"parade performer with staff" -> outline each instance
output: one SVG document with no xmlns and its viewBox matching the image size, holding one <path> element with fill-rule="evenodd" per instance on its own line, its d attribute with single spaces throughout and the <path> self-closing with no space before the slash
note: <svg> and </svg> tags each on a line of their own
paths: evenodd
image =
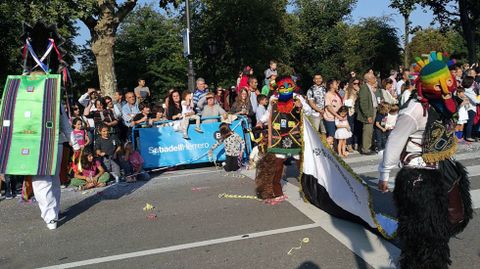
<svg viewBox="0 0 480 269">
<path fill-rule="evenodd" d="M 457 141 L 454 135 L 456 104 L 452 96 L 456 88 L 456 81 L 449 71 L 448 64 L 452 63 L 441 53 L 431 52 L 429 59 L 416 58 L 416 71 L 420 73 L 415 82 L 416 90 L 408 101 L 401 108 L 396 125 L 389 137 L 379 168 L 380 176 L 378 186 L 381 191 L 388 192 L 388 184 L 390 173 L 399 163 L 403 166 L 396 176 L 393 194 L 398 213 L 398 228 L 397 233 L 400 240 L 402 250 L 400 265 L 402 269 L 419 268 L 444 269 L 451 263 L 448 243 L 450 238 L 463 230 L 472 217 L 472 205 L 469 189 L 469 179 L 465 168 L 453 158 L 457 148 Z"/>
<path fill-rule="evenodd" d="M 261 122 L 268 124 L 268 142 L 267 153 L 259 161 L 257 165 L 256 183 L 257 187 L 257 195 L 262 199 L 274 199 L 278 202 L 284 199 L 281 183 L 284 167 L 285 160 L 290 157 L 299 160 L 302 146 L 301 128 L 302 124 L 302 112 L 309 116 L 312 110 L 302 96 L 294 93 L 296 86 L 294 81 L 289 77 L 282 77 L 277 79 L 276 84 L 276 92 L 270 99 L 270 103 L 267 111 L 261 119 Z"/>
<path fill-rule="evenodd" d="M 42 23 L 37 23 L 33 28 L 27 25 L 24 26 L 24 34 L 22 38 L 25 42 L 23 53 L 23 63 L 24 71 L 22 75 L 8 76 L 2 100 L 2 110 L 0 114 L 0 121 L 2 125 L 0 129 L 0 173 L 12 175 L 32 175 L 33 191 L 41 212 L 41 216 L 50 230 L 56 229 L 59 217 L 61 192 L 59 174 L 61 168 L 62 152 L 62 143 L 68 141 L 72 131 L 67 113 L 61 103 L 61 75 L 50 73 L 54 72 L 63 73 L 64 87 L 67 81 L 67 74 L 66 65 L 62 58 L 62 51 L 59 47 L 63 42 L 62 38 L 57 34 L 55 24 L 47 27 Z M 41 57 L 37 56 L 37 52 L 45 52 Z M 57 57 L 51 57 L 55 52 Z"/>
</svg>

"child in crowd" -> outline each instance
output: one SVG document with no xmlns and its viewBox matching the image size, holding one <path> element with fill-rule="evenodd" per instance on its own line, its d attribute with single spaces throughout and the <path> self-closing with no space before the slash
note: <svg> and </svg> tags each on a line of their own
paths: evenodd
<svg viewBox="0 0 480 269">
<path fill-rule="evenodd" d="M 103 164 L 106 168 L 108 172 L 110 172 L 118 183 L 120 179 L 120 167 L 116 162 L 118 153 L 121 149 L 121 145 L 119 140 L 115 137 L 109 136 L 109 130 L 108 126 L 101 125 L 100 129 L 100 137 L 97 138 L 95 142 L 95 152 L 97 157 L 101 158 Z"/>
<path fill-rule="evenodd" d="M 346 149 L 346 140 L 352 136 L 352 134 L 350 126 L 347 119 L 348 109 L 346 106 L 341 106 L 337 113 L 341 117 L 335 119 L 336 130 L 335 133 L 335 139 L 339 140 L 338 141 L 337 148 L 338 155 L 342 157 L 347 157 L 348 153 Z"/>
<path fill-rule="evenodd" d="M 256 120 L 257 124 L 260 123 L 261 123 L 261 119 L 262 117 L 266 112 L 266 107 L 268 103 L 268 97 L 265 95 L 261 94 L 257 96 L 257 100 L 258 106 L 256 110 Z"/>
<path fill-rule="evenodd" d="M 149 180 L 150 178 L 149 174 L 143 170 L 144 159 L 142 157 L 139 152 L 134 150 L 131 142 L 127 142 L 124 147 L 124 160 L 128 161 L 132 168 L 132 173 L 133 171 L 134 176 L 132 176 L 132 181 L 141 180 Z M 127 176 L 127 182 L 129 178 Z"/>
<path fill-rule="evenodd" d="M 93 153 L 90 149 L 85 149 L 80 156 L 80 160 L 77 164 L 74 173 L 74 178 L 72 178 L 70 183 L 70 187 L 74 187 L 79 188 L 82 190 L 89 189 L 97 187 L 104 187 L 109 180 L 110 176 L 104 169 L 99 161 L 95 160 Z"/>
<path fill-rule="evenodd" d="M 378 105 L 378 109 L 375 120 L 374 129 L 374 134 L 376 146 L 376 150 L 378 151 L 382 151 L 385 147 L 387 136 L 388 129 L 386 128 L 386 124 L 387 116 L 389 112 L 389 104 L 384 102 L 383 102 Z"/>
<path fill-rule="evenodd" d="M 182 94 L 182 99 L 181 103 L 182 109 L 182 119 L 179 127 L 180 127 L 178 131 L 182 131 L 183 135 L 185 139 L 189 139 L 188 134 L 188 128 L 190 120 L 195 120 L 196 124 L 195 130 L 199 133 L 203 133 L 203 132 L 200 126 L 200 116 L 195 114 L 193 102 L 192 93 L 188 91 L 184 91 Z"/>
<path fill-rule="evenodd" d="M 139 104 L 139 108 L 140 112 L 133 117 L 132 121 L 134 126 L 143 123 L 147 124 L 147 126 L 152 126 L 153 122 L 157 121 L 156 114 L 151 112 L 150 109 L 149 105 L 144 102 Z"/>
<path fill-rule="evenodd" d="M 236 171 L 240 168 L 240 164 L 243 154 L 245 147 L 245 143 L 243 139 L 237 134 L 232 131 L 227 123 L 222 123 L 219 128 L 221 139 L 216 143 L 212 147 L 208 152 L 209 156 L 213 156 L 213 150 L 217 148 L 221 144 L 223 143 L 225 148 L 226 160 L 224 168 L 226 172 Z"/>
<path fill-rule="evenodd" d="M 390 109 L 386 118 L 385 128 L 388 130 L 387 133 L 387 139 L 390 133 L 392 129 L 393 130 L 396 124 L 397 118 L 398 118 L 399 106 L 396 104 L 394 104 L 390 106 Z"/>
<path fill-rule="evenodd" d="M 72 132 L 70 138 L 70 142 L 74 151 L 74 156 L 75 158 L 79 157 L 79 152 L 84 149 L 84 148 L 90 144 L 90 139 L 86 130 L 83 122 L 82 119 L 78 118 L 74 118 L 72 122 L 73 131 Z"/>
<path fill-rule="evenodd" d="M 464 124 L 466 124 L 467 123 L 469 118 L 468 114 L 468 110 L 470 107 L 470 103 L 466 95 L 465 94 L 465 90 L 463 87 L 459 87 L 456 91 L 457 101 L 459 103 L 458 110 L 458 117 L 457 124 L 455 128 L 455 133 L 456 135 L 459 140 L 463 140 L 463 136 Z"/>
</svg>

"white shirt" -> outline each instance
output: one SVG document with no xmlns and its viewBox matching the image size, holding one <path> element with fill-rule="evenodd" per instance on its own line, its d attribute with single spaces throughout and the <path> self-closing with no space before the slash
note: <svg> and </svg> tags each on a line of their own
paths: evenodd
<svg viewBox="0 0 480 269">
<path fill-rule="evenodd" d="M 261 120 L 262 116 L 266 113 L 266 109 L 265 106 L 261 105 L 258 105 L 257 109 L 256 110 L 256 118 L 257 122 L 261 122 Z"/>
<path fill-rule="evenodd" d="M 400 100 L 400 106 L 404 105 L 408 100 L 410 98 L 411 92 L 410 90 L 405 90 L 402 94 Z"/>
<path fill-rule="evenodd" d="M 398 81 L 396 85 L 396 90 L 397 96 L 401 96 L 402 92 L 402 87 L 405 82 L 403 79 L 399 81 Z"/>
<path fill-rule="evenodd" d="M 470 104 L 468 107 L 467 111 L 472 111 L 476 112 L 476 105 L 479 104 L 480 104 L 480 100 L 478 95 L 477 97 L 472 85 L 472 87 L 465 89 L 465 95 L 468 99 L 470 103 Z"/>
<path fill-rule="evenodd" d="M 422 152 L 421 143 L 422 145 L 423 135 L 427 121 L 428 113 L 424 116 L 424 110 L 421 104 L 415 101 L 411 101 L 406 108 L 400 110 L 395 127 L 389 136 L 386 144 L 383 156 L 378 168 L 380 175 L 379 180 L 388 181 L 392 169 L 399 167 L 400 161 L 400 156 L 406 144 L 406 151 L 411 153 L 418 152 Z M 412 139 L 407 144 L 408 138 Z"/>
<path fill-rule="evenodd" d="M 311 115 L 313 110 L 312 109 L 305 100 L 302 96 L 295 93 L 293 93 L 293 99 L 298 98 L 302 104 L 302 109 L 304 114 L 307 116 Z M 275 96 L 271 96 L 270 98 L 269 105 L 266 112 L 263 115 L 260 120 L 260 122 L 264 123 L 268 123 L 267 122 L 270 116 L 272 107 L 270 104 L 275 100 L 277 100 L 279 99 Z"/>
</svg>

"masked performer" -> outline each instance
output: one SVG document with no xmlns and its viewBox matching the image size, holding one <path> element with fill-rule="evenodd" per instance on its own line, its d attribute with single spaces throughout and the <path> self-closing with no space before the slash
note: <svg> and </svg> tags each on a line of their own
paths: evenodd
<svg viewBox="0 0 480 269">
<path fill-rule="evenodd" d="M 56 46 L 62 43 L 61 37 L 57 35 L 55 26 L 46 27 L 43 23 L 38 23 L 32 28 L 26 24 L 22 38 L 25 42 L 23 57 L 24 73 L 20 76 L 8 76 L 2 105 L 3 111 L 0 116 L 3 126 L 0 130 L 0 173 L 23 175 L 32 175 L 32 181 L 33 191 L 41 212 L 41 216 L 49 229 L 56 229 L 60 207 L 60 189 L 59 172 L 61 168 L 62 152 L 62 144 L 69 137 L 72 130 L 64 108 L 60 105 L 61 76 L 49 73 L 63 72 L 66 68 L 62 58 L 61 50 Z M 35 53 L 43 53 L 40 57 Z"/>
<path fill-rule="evenodd" d="M 408 102 L 401 108 L 396 125 L 389 137 L 379 169 L 379 189 L 386 192 L 390 173 L 400 162 L 403 166 L 395 178 L 394 199 L 398 212 L 399 225 L 397 230 L 402 250 L 400 264 L 402 269 L 419 268 L 444 269 L 451 263 L 448 243 L 450 238 L 463 230 L 472 216 L 472 209 L 467 172 L 463 166 L 452 158 L 457 148 L 457 142 L 454 134 L 455 124 L 453 117 L 456 110 L 456 104 L 451 94 L 456 90 L 456 81 L 449 71 L 447 60 L 443 54 L 432 52 L 429 58 L 424 60 L 417 58 L 416 69 L 419 75 L 415 82 L 417 93 L 414 92 Z"/>
<path fill-rule="evenodd" d="M 302 113 L 311 114 L 311 109 L 303 98 L 303 97 L 294 93 L 295 84 L 291 77 L 283 77 L 276 80 L 276 92 L 270 99 L 270 104 L 266 114 L 264 114 L 260 121 L 268 124 L 268 145 L 267 152 L 257 164 L 257 173 L 256 177 L 257 191 L 257 195 L 263 199 L 270 199 L 283 200 L 283 193 L 281 183 L 284 167 L 284 162 L 287 158 L 292 157 L 298 160 L 302 145 L 301 138 Z"/>
</svg>

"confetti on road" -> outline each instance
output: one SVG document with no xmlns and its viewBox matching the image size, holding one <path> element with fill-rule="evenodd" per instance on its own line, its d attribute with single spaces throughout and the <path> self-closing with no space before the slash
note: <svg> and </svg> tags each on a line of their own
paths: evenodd
<svg viewBox="0 0 480 269">
<path fill-rule="evenodd" d="M 231 194 L 223 193 L 218 195 L 218 198 L 237 199 L 250 199 L 259 201 L 263 201 L 262 200 L 255 196 L 251 195 L 245 195 Z"/>
<path fill-rule="evenodd" d="M 208 189 L 211 187 L 193 187 L 192 186 L 191 191 L 196 192 L 206 189 Z"/>
<path fill-rule="evenodd" d="M 157 218 L 157 214 L 153 213 L 151 213 L 147 215 L 146 218 L 150 220 L 156 220 Z"/>
<path fill-rule="evenodd" d="M 296 250 L 300 250 L 303 244 L 305 244 L 309 243 L 309 239 L 310 238 L 306 237 L 304 238 L 300 241 L 300 245 L 298 247 L 294 247 L 290 249 L 287 253 L 287 255 L 293 255 L 293 251 Z"/>
<path fill-rule="evenodd" d="M 144 206 L 143 211 L 149 211 L 154 209 L 155 207 L 152 205 L 148 203 L 146 203 L 145 208 Z"/>
</svg>

